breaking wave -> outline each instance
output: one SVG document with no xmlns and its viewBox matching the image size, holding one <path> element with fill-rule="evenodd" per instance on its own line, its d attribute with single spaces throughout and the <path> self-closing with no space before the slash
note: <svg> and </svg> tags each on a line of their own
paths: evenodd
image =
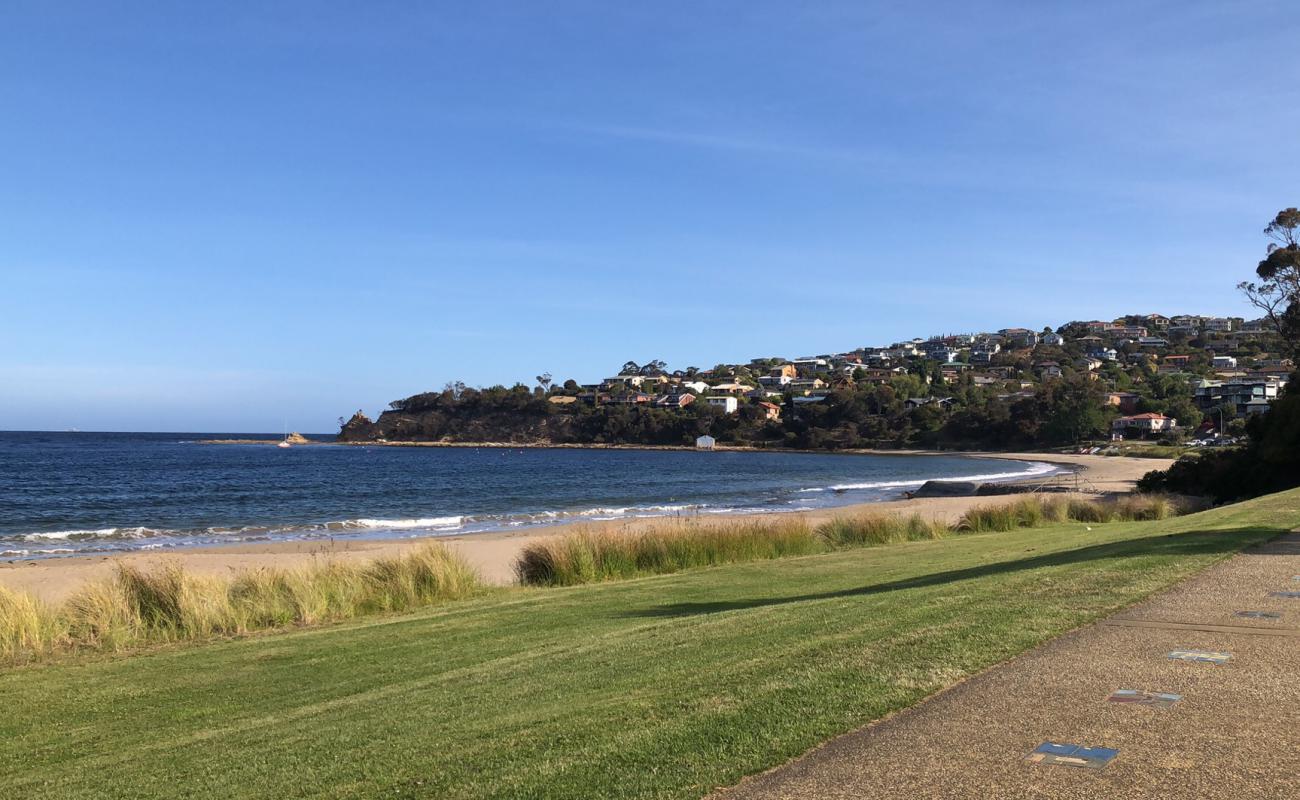
<svg viewBox="0 0 1300 800">
<path fill-rule="evenodd" d="M 913 486 L 920 486 L 931 480 L 941 480 L 947 482 L 993 482 L 1042 477 L 1060 472 L 1060 468 L 1052 464 L 1032 461 L 1029 469 L 1015 472 L 1001 472 L 927 478 L 891 481 L 839 484 L 826 487 L 819 487 L 800 489 L 799 493 L 817 493 L 829 491 L 840 492 L 854 490 L 893 489 L 901 489 Z"/>
</svg>

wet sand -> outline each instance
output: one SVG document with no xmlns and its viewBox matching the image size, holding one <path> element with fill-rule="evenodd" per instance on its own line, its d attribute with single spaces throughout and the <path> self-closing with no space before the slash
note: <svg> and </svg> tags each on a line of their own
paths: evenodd
<svg viewBox="0 0 1300 800">
<path fill-rule="evenodd" d="M 0 586 L 29 592 L 48 602 L 59 602 L 89 581 L 108 578 L 118 563 L 146 565 L 164 559 L 178 561 L 184 568 L 197 574 L 218 575 L 262 567 L 290 568 L 314 558 L 344 561 L 362 561 L 398 553 L 433 538 L 455 548 L 492 583 L 507 584 L 514 581 L 513 565 L 519 552 L 533 540 L 573 531 L 575 525 L 633 531 L 661 524 L 670 519 L 699 519 L 706 523 L 740 519 L 789 518 L 790 512 L 780 514 L 641 518 L 537 527 L 525 530 L 428 537 L 360 540 L 350 539 L 249 543 L 171 551 L 95 555 L 0 563 Z M 1168 468 L 1170 460 L 1062 454 L 1011 453 L 962 453 L 968 455 L 1045 462 L 1076 468 L 1076 476 L 1031 479 L 1028 483 L 1048 483 L 1089 493 L 1115 494 L 1132 491 L 1137 480 L 1150 470 Z M 953 522 L 972 506 L 1005 502 L 1008 498 L 983 496 L 931 498 L 875 502 L 793 513 L 814 525 L 831 517 L 858 512 L 919 513 L 936 520 Z"/>
</svg>

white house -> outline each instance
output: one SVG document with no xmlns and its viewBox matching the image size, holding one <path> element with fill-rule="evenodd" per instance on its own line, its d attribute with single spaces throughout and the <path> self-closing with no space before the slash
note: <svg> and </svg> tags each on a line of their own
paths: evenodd
<svg viewBox="0 0 1300 800">
<path fill-rule="evenodd" d="M 1133 429 L 1143 433 L 1158 433 L 1176 428 L 1178 422 L 1174 419 L 1157 413 L 1145 413 L 1135 415 L 1119 417 L 1112 422 L 1112 432 L 1122 433 L 1126 430 Z"/>
<path fill-rule="evenodd" d="M 1214 356 L 1212 362 L 1215 369 L 1234 369 L 1238 366 L 1238 362 L 1235 357 L 1227 356 Z"/>
<path fill-rule="evenodd" d="M 739 402 L 736 396 L 712 396 L 705 399 L 710 406 L 723 409 L 725 413 L 730 414 L 735 413 L 738 409 Z"/>
<path fill-rule="evenodd" d="M 688 389 L 698 394 L 702 394 L 709 390 L 709 385 L 702 381 L 684 381 L 681 385 L 684 389 Z"/>
<path fill-rule="evenodd" d="M 711 450 L 715 448 L 716 441 L 713 436 L 703 435 L 696 439 L 695 445 L 697 449 L 706 450 Z"/>
</svg>

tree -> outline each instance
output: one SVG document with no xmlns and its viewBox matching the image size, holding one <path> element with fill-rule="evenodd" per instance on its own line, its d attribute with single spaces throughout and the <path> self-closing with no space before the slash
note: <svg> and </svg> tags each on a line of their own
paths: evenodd
<svg viewBox="0 0 1300 800">
<path fill-rule="evenodd" d="M 1262 311 L 1284 342 L 1289 356 L 1300 355 L 1300 210 L 1293 207 L 1279 212 L 1263 233 L 1271 240 L 1266 251 L 1266 257 L 1257 264 L 1256 273 L 1261 282 L 1246 281 L 1237 286 L 1253 305 Z"/>
<path fill-rule="evenodd" d="M 553 381 L 552 374 L 548 372 L 545 372 L 540 375 L 536 376 L 536 381 L 544 393 L 549 393 L 549 391 Z"/>
<path fill-rule="evenodd" d="M 1101 391 L 1095 383 L 1079 375 L 1065 380 L 1052 382 L 1040 389 L 1041 399 L 1047 406 L 1047 412 L 1044 416 L 1043 433 L 1047 440 L 1054 443 L 1077 443 L 1085 439 L 1096 438 L 1105 433 L 1109 418 L 1108 409 Z"/>
</svg>

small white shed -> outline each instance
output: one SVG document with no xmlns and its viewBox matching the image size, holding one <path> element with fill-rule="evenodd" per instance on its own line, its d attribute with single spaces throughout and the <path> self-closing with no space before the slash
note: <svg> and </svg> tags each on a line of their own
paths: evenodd
<svg viewBox="0 0 1300 800">
<path fill-rule="evenodd" d="M 712 436 L 704 435 L 697 438 L 695 443 L 696 449 L 707 450 L 713 450 L 717 441 Z"/>
</svg>

